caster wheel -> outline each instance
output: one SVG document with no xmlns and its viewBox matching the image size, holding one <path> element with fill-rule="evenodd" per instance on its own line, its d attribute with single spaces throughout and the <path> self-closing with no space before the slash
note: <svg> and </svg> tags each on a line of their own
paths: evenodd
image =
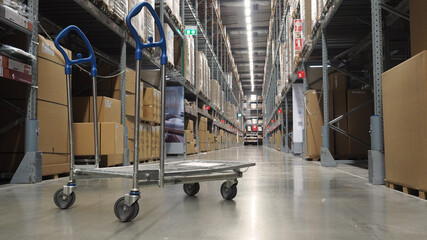
<svg viewBox="0 0 427 240">
<path fill-rule="evenodd" d="M 225 181 L 221 186 L 221 194 L 224 200 L 232 200 L 237 194 L 237 189 L 236 184 L 232 185 L 231 187 L 227 187 L 227 183 Z"/>
<path fill-rule="evenodd" d="M 117 218 L 122 222 L 127 222 L 131 221 L 138 215 L 139 211 L 139 206 L 138 202 L 133 203 L 131 206 L 127 206 L 125 203 L 125 199 L 124 197 L 120 197 L 116 202 L 114 206 L 114 212 Z"/>
<path fill-rule="evenodd" d="M 63 188 L 59 188 L 55 193 L 53 199 L 54 197 L 54 202 L 56 206 L 57 206 L 61 209 L 66 209 L 73 205 L 75 201 L 75 193 L 73 192 L 69 195 L 68 196 L 63 193 Z"/>
<path fill-rule="evenodd" d="M 184 184 L 183 187 L 185 193 L 189 196 L 193 196 L 197 194 L 199 192 L 200 188 L 200 187 L 199 183 L 195 182 L 197 183 L 189 184 Z"/>
</svg>

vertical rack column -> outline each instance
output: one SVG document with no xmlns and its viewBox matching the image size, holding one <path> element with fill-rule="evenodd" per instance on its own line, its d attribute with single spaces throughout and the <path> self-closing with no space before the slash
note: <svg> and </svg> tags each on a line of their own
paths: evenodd
<svg viewBox="0 0 427 240">
<path fill-rule="evenodd" d="M 369 178 L 369 182 L 373 184 L 384 184 L 385 174 L 384 146 L 382 112 L 382 80 L 381 75 L 383 71 L 383 58 L 382 25 L 381 0 L 371 0 L 372 41 L 373 59 L 373 74 L 374 96 L 374 115 L 370 117 L 371 127 L 371 148 L 368 152 Z"/>
<path fill-rule="evenodd" d="M 321 37 L 322 39 L 322 48 L 323 82 L 323 116 L 324 124 L 322 127 L 322 136 L 321 159 L 321 165 L 325 167 L 330 167 L 338 165 L 330 152 L 329 121 L 329 90 L 328 67 L 328 54 L 326 36 L 325 29 L 322 29 Z"/>
<path fill-rule="evenodd" d="M 123 162 L 123 166 L 127 166 L 130 165 L 129 155 L 128 140 L 128 130 L 126 124 L 126 46 L 127 48 L 125 39 L 122 40 L 122 45 L 120 59 L 120 69 L 122 72 L 120 76 L 121 79 L 120 84 L 120 89 L 121 111 L 121 123 L 124 127 L 123 143 L 124 147 Z"/>
</svg>

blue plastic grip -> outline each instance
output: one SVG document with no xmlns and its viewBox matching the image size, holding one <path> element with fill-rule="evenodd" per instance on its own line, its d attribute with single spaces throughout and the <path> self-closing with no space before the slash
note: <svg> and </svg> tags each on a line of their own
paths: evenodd
<svg viewBox="0 0 427 240">
<path fill-rule="evenodd" d="M 91 71 L 91 76 L 96 78 L 97 74 L 96 61 L 93 49 L 89 41 L 82 31 L 76 26 L 74 25 L 70 25 L 61 31 L 55 39 L 54 43 L 56 48 L 60 51 L 63 56 L 65 60 L 65 74 L 70 76 L 71 72 L 71 66 L 75 64 L 85 63 L 87 62 L 91 63 L 92 66 Z M 78 58 L 78 59 L 74 60 L 70 60 L 64 49 L 60 46 L 59 41 L 67 35 L 70 31 L 75 31 L 81 38 L 84 42 L 85 43 L 90 55 L 86 58 L 82 58 L 81 53 L 77 54 Z"/>
<path fill-rule="evenodd" d="M 162 52 L 160 61 L 161 65 L 167 65 L 166 42 L 163 27 L 157 14 L 150 4 L 147 2 L 141 2 L 134 7 L 129 13 L 126 18 L 126 23 L 134 38 L 136 43 L 135 60 L 142 60 L 142 49 L 147 48 L 151 48 L 160 47 Z M 133 26 L 131 22 L 132 18 L 139 14 L 143 7 L 147 7 L 154 19 L 158 29 L 161 38 L 159 42 L 152 43 L 152 42 L 145 44 L 142 43 L 138 34 L 136 30 Z"/>
</svg>

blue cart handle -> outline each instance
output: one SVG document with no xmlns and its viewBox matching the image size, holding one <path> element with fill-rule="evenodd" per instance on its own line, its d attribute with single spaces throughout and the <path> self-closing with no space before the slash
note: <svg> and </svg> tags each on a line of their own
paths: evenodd
<svg viewBox="0 0 427 240">
<path fill-rule="evenodd" d="M 126 23 L 131 32 L 136 43 L 135 60 L 142 60 L 142 49 L 146 48 L 150 48 L 161 47 L 161 62 L 160 60 L 161 65 L 167 65 L 166 42 L 163 27 L 160 21 L 159 17 L 151 5 L 147 2 L 141 2 L 134 7 L 129 13 L 126 18 Z M 132 18 L 139 14 L 143 7 L 147 7 L 153 17 L 155 21 L 161 38 L 159 42 L 152 43 L 154 42 L 151 36 L 149 40 L 151 42 L 143 45 L 138 34 L 136 30 L 133 26 L 131 22 Z"/>
<path fill-rule="evenodd" d="M 93 49 L 89 41 L 82 31 L 76 26 L 74 25 L 70 25 L 61 31 L 57 37 L 55 39 L 54 43 L 56 48 L 60 51 L 63 56 L 65 60 L 65 74 L 70 76 L 71 72 L 71 66 L 75 64 L 85 63 L 88 62 L 92 64 L 91 75 L 92 77 L 96 77 L 97 74 L 96 61 Z M 59 41 L 67 35 L 68 35 L 70 31 L 75 31 L 81 38 L 84 42 L 85 43 L 90 55 L 86 58 L 82 58 L 82 54 L 80 53 L 77 54 L 78 59 L 74 60 L 70 60 L 64 49 L 60 46 Z"/>
</svg>

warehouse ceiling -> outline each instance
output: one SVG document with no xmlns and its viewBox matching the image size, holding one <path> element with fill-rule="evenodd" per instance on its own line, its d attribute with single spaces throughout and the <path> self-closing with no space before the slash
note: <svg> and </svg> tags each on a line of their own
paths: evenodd
<svg viewBox="0 0 427 240">
<path fill-rule="evenodd" d="M 222 21 L 226 28 L 227 34 L 229 35 L 232 52 L 235 60 L 245 96 L 251 93 L 251 85 L 250 66 L 248 44 L 245 17 L 245 7 L 244 0 L 219 0 Z M 271 13 L 270 8 L 271 0 L 251 0 L 251 8 L 253 48 L 253 63 L 254 85 L 255 91 L 261 90 L 262 86 L 266 52 L 269 21 Z"/>
</svg>

